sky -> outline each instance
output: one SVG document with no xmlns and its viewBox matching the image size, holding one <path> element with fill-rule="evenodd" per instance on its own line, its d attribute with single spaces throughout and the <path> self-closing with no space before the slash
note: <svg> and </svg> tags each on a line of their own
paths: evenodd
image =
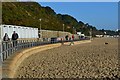
<svg viewBox="0 0 120 80">
<path fill-rule="evenodd" d="M 36 2 L 118 2 L 119 0 L 17 0 L 17 1 L 36 1 Z M 11 0 L 11 1 L 13 1 Z M 3 0 L 4 1 L 4 0 Z M 10 1 L 10 0 L 9 1 Z M 13 0 L 14 1 L 14 0 Z"/>
<path fill-rule="evenodd" d="M 38 3 L 43 6 L 47 6 L 51 7 L 58 15 L 58 13 L 63 14 L 67 14 L 72 16 L 78 20 L 79 21 L 81 21 L 85 23 L 89 23 L 90 25 L 94 26 L 98 29 L 105 29 L 114 30 L 118 29 L 118 2 L 40 2 Z"/>
<path fill-rule="evenodd" d="M 20 1 L 35 1 L 39 3 L 41 3 L 39 4 L 43 6 L 47 6 L 51 7 L 58 15 L 58 13 L 63 14 L 67 14 L 72 16 L 78 20 L 79 21 L 81 21 L 85 23 L 89 23 L 89 24 L 94 26 L 98 29 L 105 29 L 114 30 L 118 29 L 118 1 L 120 1 L 120 0 L 17 0 Z M 120 28 L 120 23 L 119 26 Z"/>
</svg>

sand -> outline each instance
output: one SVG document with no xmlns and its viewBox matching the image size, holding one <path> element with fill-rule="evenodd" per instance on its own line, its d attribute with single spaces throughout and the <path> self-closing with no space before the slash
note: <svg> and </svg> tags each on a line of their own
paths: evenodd
<svg viewBox="0 0 120 80">
<path fill-rule="evenodd" d="M 97 38 L 99 39 L 95 39 L 90 43 L 83 44 L 77 45 L 71 45 L 73 46 L 64 45 L 58 48 L 53 48 L 55 49 L 48 50 L 32 55 L 26 59 L 22 63 L 19 67 L 16 73 L 15 77 L 20 78 L 116 78 L 120 77 L 120 73 L 118 73 L 118 40 L 114 38 Z M 104 44 L 106 42 L 109 44 Z"/>
</svg>

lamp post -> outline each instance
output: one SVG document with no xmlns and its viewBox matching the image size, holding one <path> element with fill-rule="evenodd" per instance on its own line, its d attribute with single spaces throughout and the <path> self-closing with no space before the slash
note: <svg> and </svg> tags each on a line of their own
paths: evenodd
<svg viewBox="0 0 120 80">
<path fill-rule="evenodd" d="M 64 31 L 64 23 L 63 25 L 63 33 Z"/>
<path fill-rule="evenodd" d="M 74 34 L 75 28 L 73 27 L 72 26 L 73 30 L 73 34 Z"/>
<path fill-rule="evenodd" d="M 39 34 L 40 32 L 40 37 L 42 37 L 41 32 L 41 20 L 43 19 L 39 19 L 40 23 L 40 27 Z"/>
<path fill-rule="evenodd" d="M 92 28 L 90 28 L 90 40 L 92 40 Z"/>
</svg>

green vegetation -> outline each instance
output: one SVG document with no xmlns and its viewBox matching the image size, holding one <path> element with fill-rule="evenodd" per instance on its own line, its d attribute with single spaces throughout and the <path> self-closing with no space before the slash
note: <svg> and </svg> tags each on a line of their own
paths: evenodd
<svg viewBox="0 0 120 80">
<path fill-rule="evenodd" d="M 3 2 L 2 5 L 2 24 L 16 25 L 25 26 L 33 27 L 38 28 L 40 27 L 40 23 L 41 23 L 41 27 L 42 29 L 53 30 L 57 30 L 62 31 L 63 29 L 63 23 L 64 25 L 64 31 L 71 32 L 71 33 L 75 33 L 76 31 L 80 31 L 86 35 L 89 35 L 91 29 L 92 29 L 93 35 L 94 37 L 97 34 L 103 34 L 105 33 L 101 31 L 96 29 L 96 28 L 88 24 L 88 23 L 86 24 L 81 21 L 78 21 L 73 17 L 67 14 L 56 14 L 54 10 L 47 6 L 48 7 L 42 7 L 39 3 L 33 2 Z M 39 20 L 40 18 L 41 20 L 41 21 Z"/>
</svg>

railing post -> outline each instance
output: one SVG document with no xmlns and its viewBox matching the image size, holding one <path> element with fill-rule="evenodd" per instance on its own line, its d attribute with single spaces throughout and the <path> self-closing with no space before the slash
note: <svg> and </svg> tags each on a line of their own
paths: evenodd
<svg viewBox="0 0 120 80">
<path fill-rule="evenodd" d="M 8 56 L 8 41 L 5 42 L 6 50 L 6 60 Z"/>
<path fill-rule="evenodd" d="M 12 54 L 12 42 L 10 40 L 10 54 Z"/>
<path fill-rule="evenodd" d="M 3 62 L 5 59 L 5 55 L 6 57 L 5 53 L 6 55 L 4 43 L 3 41 L 3 54 L 2 52 L 3 56 Z"/>
<path fill-rule="evenodd" d="M 8 57 L 10 54 L 10 42 L 8 42 Z"/>
<path fill-rule="evenodd" d="M 19 40 L 17 40 L 17 50 L 19 50 L 19 44 L 20 46 L 19 41 Z"/>
<path fill-rule="evenodd" d="M 1 53 L 0 51 L 1 55 L 0 53 L 2 63 L 3 61 L 3 42 L 1 40 L 1 46 L 0 44 L 1 50 L 0 48 Z"/>
<path fill-rule="evenodd" d="M 24 39 L 22 42 L 22 48 L 24 48 Z"/>
</svg>

